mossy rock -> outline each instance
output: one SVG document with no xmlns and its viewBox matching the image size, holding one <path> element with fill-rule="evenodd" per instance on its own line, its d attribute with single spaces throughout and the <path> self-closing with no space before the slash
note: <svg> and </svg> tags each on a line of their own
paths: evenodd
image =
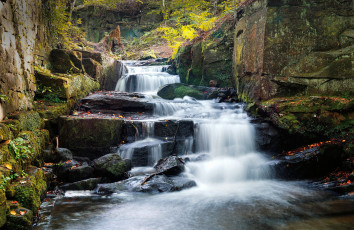
<svg viewBox="0 0 354 230">
<path fill-rule="evenodd" d="M 6 197 L 4 191 L 2 190 L 0 190 L 0 229 L 5 224 L 7 220 L 6 216 L 7 212 Z"/>
<path fill-rule="evenodd" d="M 189 96 L 195 98 L 199 100 L 203 99 L 203 96 L 198 90 L 191 87 L 183 84 L 178 83 L 176 84 L 169 84 L 164 86 L 160 88 L 157 94 L 162 98 L 169 100 L 172 100 L 176 98 L 182 98 L 185 96 Z"/>
<path fill-rule="evenodd" d="M 6 120 L 1 122 L 3 123 L 1 124 L 4 124 L 11 130 L 13 137 L 17 137 L 21 130 L 21 125 L 19 120 Z"/>
<path fill-rule="evenodd" d="M 5 230 L 27 230 L 32 229 L 33 219 L 33 212 L 30 210 L 21 207 L 16 209 L 10 211 L 10 212 L 7 216 L 7 221 L 4 227 Z"/>
<path fill-rule="evenodd" d="M 53 72 L 58 73 L 82 73 L 83 69 L 81 61 L 81 55 L 82 54 L 78 55 L 79 53 L 73 51 L 61 49 L 53 49 L 50 53 L 49 58 Z"/>
<path fill-rule="evenodd" d="M 61 147 L 67 148 L 71 150 L 75 155 L 79 156 L 88 157 L 94 159 L 99 157 L 108 152 L 110 147 L 115 146 L 119 144 L 121 139 L 121 132 L 123 121 L 121 120 L 105 118 L 89 118 L 70 116 L 62 116 L 59 120 L 59 138 L 61 141 L 60 143 Z"/>
<path fill-rule="evenodd" d="M 36 129 L 38 130 L 34 130 L 34 132 L 28 131 L 24 131 L 20 133 L 18 137 L 23 139 L 27 141 L 28 142 L 24 145 L 26 146 L 30 149 L 30 153 L 28 154 L 27 155 L 27 159 L 23 159 L 26 163 L 31 163 L 37 166 L 41 166 L 43 162 L 42 161 L 42 153 L 49 141 L 49 132 L 46 130 L 40 130 Z M 14 142 L 16 142 L 16 139 L 14 139 Z"/>
<path fill-rule="evenodd" d="M 354 115 L 353 110 L 354 108 L 353 99 L 348 99 L 336 97 L 319 97 L 300 97 L 280 98 L 276 98 L 263 102 L 258 108 L 260 113 L 264 112 L 277 127 L 287 130 L 291 134 L 299 134 L 313 139 L 330 138 L 346 138 L 353 135 L 354 131 Z"/>
<path fill-rule="evenodd" d="M 101 157 L 97 159 L 93 162 L 95 170 L 102 176 L 107 177 L 113 180 L 120 180 L 125 178 L 126 176 L 126 172 L 131 169 L 127 167 L 126 163 L 119 155 L 115 154 L 108 154 L 106 155 Z"/>
<path fill-rule="evenodd" d="M 26 171 L 28 173 L 28 177 L 24 178 L 20 178 L 17 182 L 14 183 L 10 186 L 14 187 L 15 193 L 13 199 L 19 202 L 22 206 L 31 210 L 35 213 L 40 206 L 41 202 L 41 198 L 44 197 L 47 188 L 46 179 L 42 170 L 32 166 Z"/>
<path fill-rule="evenodd" d="M 36 96 L 46 98 L 51 98 L 55 99 L 56 98 L 68 100 L 73 98 L 76 99 L 80 99 L 85 96 L 89 95 L 89 92 L 98 90 L 100 87 L 99 83 L 93 79 L 82 74 L 68 75 L 58 75 L 46 72 L 42 72 L 37 70 L 36 73 L 36 81 L 38 85 L 39 89 Z M 58 100 L 54 102 L 59 102 Z"/>
<path fill-rule="evenodd" d="M 21 131 L 31 131 L 42 128 L 41 127 L 41 119 L 38 112 L 34 111 L 26 111 L 28 112 L 23 112 L 11 115 L 11 116 L 8 117 L 13 120 L 18 120 L 19 122 L 19 126 Z"/>
</svg>

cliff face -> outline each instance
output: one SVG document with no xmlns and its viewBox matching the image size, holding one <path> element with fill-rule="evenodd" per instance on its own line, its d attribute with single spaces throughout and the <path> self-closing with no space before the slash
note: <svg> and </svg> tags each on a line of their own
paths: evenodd
<svg viewBox="0 0 354 230">
<path fill-rule="evenodd" d="M 230 86 L 233 84 L 232 79 L 232 52 L 234 44 L 234 19 L 232 15 L 227 15 L 208 36 L 193 43 L 182 47 L 177 54 L 173 64 L 181 78 L 182 82 L 188 84 L 208 86 L 210 80 L 214 80 L 221 86 Z"/>
<path fill-rule="evenodd" d="M 41 51 L 45 45 L 45 29 L 41 22 L 42 18 L 41 5 L 41 0 L 4 0 L 0 2 L 0 93 L 1 95 L 5 95 L 8 99 L 3 99 L 0 104 L 0 121 L 9 113 L 19 110 L 26 110 L 32 108 L 32 104 L 34 93 L 36 89 L 33 66 L 34 61 L 41 61 L 43 55 Z"/>
<path fill-rule="evenodd" d="M 141 12 L 130 12 L 110 10 L 103 7 L 93 6 L 82 6 L 74 10 L 73 15 L 75 19 L 81 18 L 82 22 L 81 26 L 86 33 L 86 40 L 93 42 L 98 42 L 107 34 L 114 30 L 118 25 L 120 26 L 121 36 L 126 39 L 131 39 L 142 36 L 144 32 L 151 30 L 156 24 L 162 21 L 162 16 L 160 15 L 143 13 Z"/>
<path fill-rule="evenodd" d="M 346 0 L 340 2 L 332 0 L 327 1 L 315 0 L 298 1 L 292 0 L 258 0 L 238 10 L 235 34 L 234 53 L 234 72 L 239 95 L 246 101 L 253 101 L 266 100 L 272 97 L 300 95 L 353 95 L 354 89 L 352 62 L 354 61 L 353 54 L 354 48 L 353 43 L 354 33 L 352 21 L 354 14 L 352 8 L 352 1 Z"/>
</svg>

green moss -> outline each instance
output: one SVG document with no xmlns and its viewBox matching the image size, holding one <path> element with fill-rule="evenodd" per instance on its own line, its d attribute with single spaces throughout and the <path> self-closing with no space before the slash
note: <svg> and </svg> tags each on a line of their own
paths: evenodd
<svg viewBox="0 0 354 230">
<path fill-rule="evenodd" d="M 29 177 L 20 179 L 21 180 L 17 182 L 12 185 L 15 189 L 15 194 L 14 199 L 18 201 L 22 206 L 31 210 L 34 212 L 38 212 L 37 211 L 40 206 L 41 202 L 41 197 L 43 197 L 45 193 L 47 187 L 43 171 L 41 169 L 31 168 L 32 171 L 28 171 L 28 176 Z"/>
<path fill-rule="evenodd" d="M 33 219 L 33 212 L 30 210 L 22 208 L 17 208 L 19 209 L 13 210 L 17 213 L 19 213 L 17 215 L 13 215 L 9 213 L 7 216 L 7 222 L 5 226 L 4 225 L 4 229 L 9 230 L 27 230 L 32 229 Z M 24 215 L 19 214 L 21 212 L 26 212 L 26 214 Z"/>
<path fill-rule="evenodd" d="M 6 202 L 6 198 L 5 194 L 3 190 L 0 190 L 0 228 L 5 224 L 7 220 L 6 215 L 7 209 Z"/>
<path fill-rule="evenodd" d="M 178 86 L 174 91 L 174 97 L 177 98 L 183 98 L 184 96 L 188 96 L 193 97 L 197 99 L 203 99 L 203 96 L 198 90 L 190 88 L 191 87 L 185 86 Z"/>
<path fill-rule="evenodd" d="M 19 120 L 6 120 L 1 122 L 4 124 L 11 130 L 12 134 L 13 137 L 17 137 L 20 131 L 21 131 L 21 127 L 20 122 Z"/>
<path fill-rule="evenodd" d="M 276 126 L 289 131 L 289 133 L 297 133 L 312 138 L 343 138 L 354 133 L 353 108 L 353 99 L 348 99 L 336 97 L 319 97 L 301 97 L 279 98 L 275 98 L 261 103 L 258 109 L 265 112 L 270 115 L 270 118 Z"/>
<path fill-rule="evenodd" d="M 36 129 L 40 129 L 41 125 L 41 119 L 38 112 L 34 111 L 29 111 L 27 112 L 23 112 L 16 114 L 10 116 L 9 118 L 14 120 L 18 120 L 19 122 L 20 130 L 25 131 L 32 131 Z"/>
</svg>

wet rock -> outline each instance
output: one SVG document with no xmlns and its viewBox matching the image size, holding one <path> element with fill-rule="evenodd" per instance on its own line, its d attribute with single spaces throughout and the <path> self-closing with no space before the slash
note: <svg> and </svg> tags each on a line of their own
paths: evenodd
<svg viewBox="0 0 354 230">
<path fill-rule="evenodd" d="M 94 168 L 90 166 L 86 163 L 82 163 L 72 160 L 70 160 L 56 166 L 55 169 L 56 174 L 58 177 L 58 179 L 67 182 L 74 182 L 83 180 L 94 177 Z"/>
<path fill-rule="evenodd" d="M 325 176 L 339 166 L 345 157 L 342 146 L 338 145 L 330 144 L 325 144 L 319 147 L 315 147 L 302 151 L 298 152 L 293 155 L 281 157 L 275 161 L 270 164 L 271 168 L 275 171 L 277 178 L 290 179 L 311 179 L 320 177 Z"/>
<path fill-rule="evenodd" d="M 206 154 L 192 154 L 194 155 L 189 155 L 181 156 L 181 158 L 182 158 L 184 162 L 192 162 L 205 161 L 210 159 L 211 157 L 210 155 Z"/>
<path fill-rule="evenodd" d="M 122 159 L 119 155 L 115 154 L 108 154 L 106 155 L 101 157 L 93 161 L 93 166 L 95 170 L 96 174 L 101 176 L 106 177 L 112 180 L 119 180 L 123 179 L 127 177 L 127 173 L 131 168 L 131 164 L 125 160 Z"/>
<path fill-rule="evenodd" d="M 56 148 L 55 151 L 56 158 L 59 160 L 56 162 L 63 161 L 73 160 L 73 156 L 71 151 L 69 149 L 63 148 Z"/>
<path fill-rule="evenodd" d="M 177 175 L 182 172 L 184 171 L 184 163 L 182 159 L 176 156 L 170 156 L 163 159 L 160 159 L 154 167 L 158 173 L 166 175 Z"/>
<path fill-rule="evenodd" d="M 182 177 L 169 177 L 162 175 L 153 174 L 147 181 L 145 176 L 139 176 L 133 177 L 123 181 L 109 184 L 99 184 L 94 192 L 101 195 L 106 195 L 122 191 L 138 192 L 155 193 L 168 192 L 179 191 L 190 188 L 196 186 L 196 183 L 192 180 Z"/>
<path fill-rule="evenodd" d="M 174 186 L 173 189 L 173 191 L 180 191 L 182 190 L 191 188 L 197 186 L 196 182 L 188 178 L 184 177 L 170 177 L 170 179 L 172 182 Z"/>
<path fill-rule="evenodd" d="M 256 132 L 256 136 L 255 134 L 257 146 L 262 150 L 265 151 L 273 152 L 277 152 L 281 151 L 280 145 L 283 138 L 282 138 L 280 133 L 274 126 L 267 122 L 264 122 L 260 120 L 259 120 L 251 122 L 255 124 Z"/>
<path fill-rule="evenodd" d="M 179 121 L 172 120 L 168 120 L 166 121 L 161 121 L 155 122 L 154 128 L 155 132 L 155 136 L 164 138 L 168 137 L 177 138 L 184 138 L 189 137 L 194 135 L 194 122 L 192 121 L 183 120 Z"/>
<path fill-rule="evenodd" d="M 71 183 L 65 184 L 61 186 L 60 185 L 60 189 L 65 191 L 68 190 L 94 190 L 97 186 L 100 182 L 101 184 L 101 178 L 90 178 L 88 179 Z"/>
<path fill-rule="evenodd" d="M 129 158 L 133 167 L 151 166 L 155 163 L 151 157 L 153 151 L 158 151 L 161 149 L 162 158 L 173 154 L 174 142 L 172 141 L 163 141 L 156 139 L 148 139 L 146 142 L 145 140 L 136 142 L 130 144 L 122 145 L 119 150 L 119 154 L 124 158 Z"/>
<path fill-rule="evenodd" d="M 117 111 L 134 112 L 153 112 L 153 104 L 148 101 L 143 94 L 135 93 L 110 92 L 99 92 L 101 93 L 96 93 L 89 96 L 81 100 L 81 105 L 78 110 L 89 111 L 93 113 L 101 112 L 110 113 L 116 113 Z"/>
</svg>

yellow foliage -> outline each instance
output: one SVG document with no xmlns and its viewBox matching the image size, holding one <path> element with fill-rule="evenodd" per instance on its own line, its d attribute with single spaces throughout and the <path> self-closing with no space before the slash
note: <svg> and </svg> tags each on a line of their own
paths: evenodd
<svg viewBox="0 0 354 230">
<path fill-rule="evenodd" d="M 174 20 L 175 24 L 174 27 L 163 25 L 157 30 L 163 33 L 162 38 L 166 39 L 173 50 L 173 54 L 172 58 L 174 58 L 177 53 L 179 48 L 183 42 L 193 40 L 198 36 L 198 32 L 211 30 L 215 25 L 216 21 L 225 14 L 230 12 L 235 9 L 240 2 L 244 0 L 227 0 L 217 4 L 213 1 L 199 0 L 172 0 L 167 2 L 167 4 L 161 11 L 164 15 L 165 20 Z"/>
</svg>

